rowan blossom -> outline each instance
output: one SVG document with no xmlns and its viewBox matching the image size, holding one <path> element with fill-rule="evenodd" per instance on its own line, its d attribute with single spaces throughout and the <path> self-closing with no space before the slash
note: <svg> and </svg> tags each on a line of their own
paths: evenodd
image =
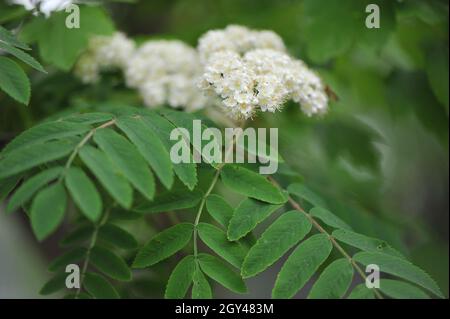
<svg viewBox="0 0 450 319">
<path fill-rule="evenodd" d="M 24 6 L 25 9 L 29 11 L 39 12 L 43 13 L 46 17 L 48 17 L 53 13 L 51 12 L 60 11 L 65 9 L 72 4 L 73 0 L 10 0 L 10 3 Z"/>
<path fill-rule="evenodd" d="M 319 76 L 309 69 L 305 63 L 290 56 L 285 52 L 285 48 L 281 38 L 271 31 L 253 31 L 244 27 L 230 26 L 223 30 L 210 31 L 200 38 L 198 48 L 204 68 L 203 74 L 198 84 L 199 88 L 219 99 L 219 105 L 231 116 L 237 118 L 251 118 L 256 111 L 269 112 L 274 112 L 280 109 L 286 101 L 291 100 L 300 103 L 302 111 L 309 116 L 326 112 L 328 103 L 328 98 L 325 92 L 325 88 Z"/>
</svg>

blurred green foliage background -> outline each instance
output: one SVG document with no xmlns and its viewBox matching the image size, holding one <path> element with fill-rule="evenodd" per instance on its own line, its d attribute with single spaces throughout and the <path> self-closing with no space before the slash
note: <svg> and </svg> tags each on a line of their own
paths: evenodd
<svg viewBox="0 0 450 319">
<path fill-rule="evenodd" d="M 288 104 L 282 112 L 257 118 L 252 125 L 278 127 L 280 136 L 280 153 L 311 187 L 328 199 L 335 212 L 356 230 L 367 235 L 385 239 L 401 250 L 433 276 L 448 297 L 448 261 L 449 227 L 448 210 L 449 161 L 448 150 L 449 82 L 448 1 L 422 0 L 303 0 L 153 0 L 130 3 L 107 3 L 106 8 L 111 15 L 117 29 L 138 40 L 152 38 L 174 38 L 183 40 L 195 46 L 199 36 L 210 29 L 222 28 L 229 24 L 239 24 L 258 29 L 271 29 L 282 36 L 292 55 L 306 61 L 319 72 L 338 97 L 325 117 L 317 119 L 304 118 L 296 105 Z M 124 88 L 117 76 L 111 75 L 100 85 L 87 87 L 78 82 L 71 74 L 49 65 L 49 75 L 31 73 L 33 91 L 30 107 L 21 106 L 0 92 L 0 135 L 2 144 L 7 143 L 15 134 L 45 118 L 96 102 L 139 104 L 138 95 Z M 370 3 L 379 4 L 381 11 L 381 29 L 365 28 L 366 6 Z"/>
</svg>

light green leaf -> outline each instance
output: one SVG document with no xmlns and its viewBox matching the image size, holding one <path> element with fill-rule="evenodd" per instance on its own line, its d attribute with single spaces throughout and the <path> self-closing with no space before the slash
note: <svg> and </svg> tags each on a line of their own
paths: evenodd
<svg viewBox="0 0 450 319">
<path fill-rule="evenodd" d="M 308 298 L 315 299 L 339 299 L 343 297 L 351 284 L 354 272 L 352 265 L 347 258 L 342 258 L 336 260 L 329 265 L 327 267 L 322 273 L 318 279 L 315 283 L 308 296 Z"/>
<path fill-rule="evenodd" d="M 266 229 L 253 247 L 249 251 L 243 263 L 241 273 L 244 278 L 252 277 L 263 271 L 274 263 L 292 247 L 305 237 L 310 231 L 312 225 L 305 215 L 297 211 L 291 211 L 283 214 L 271 225 Z"/>
<path fill-rule="evenodd" d="M 14 34 L 10 31 L 6 29 L 2 26 L 0 24 L 0 41 L 18 48 L 25 50 L 30 50 L 30 47 L 24 43 L 18 40 Z M 2 10 L 4 9 L 3 7 Z"/>
<path fill-rule="evenodd" d="M 151 202 L 146 202 L 138 206 L 133 210 L 140 213 L 157 213 L 178 210 L 186 209 L 194 207 L 199 203 L 202 197 L 202 193 L 198 191 L 194 191 L 190 192 L 189 191 L 180 189 L 171 192 L 167 192 L 160 195 Z"/>
<path fill-rule="evenodd" d="M 309 238 L 300 244 L 289 257 L 283 266 L 278 276 L 272 292 L 272 298 L 292 298 L 307 282 L 314 274 L 322 263 L 328 258 L 332 249 L 332 245 L 326 234 L 318 234 Z"/>
<path fill-rule="evenodd" d="M 114 245 L 120 248 L 128 250 L 136 249 L 138 245 L 137 240 L 127 231 L 111 223 L 107 223 L 100 228 L 98 234 L 98 238 L 109 243 Z"/>
<path fill-rule="evenodd" d="M 374 294 L 373 289 L 368 289 L 364 283 L 356 286 L 352 291 L 348 297 L 348 299 L 375 299 L 375 295 Z"/>
<path fill-rule="evenodd" d="M 353 232 L 349 230 L 340 229 L 332 232 L 332 236 L 339 241 L 367 252 L 377 252 L 386 254 L 401 258 L 404 258 L 404 256 L 396 250 L 387 244 L 385 241 L 369 237 Z"/>
<path fill-rule="evenodd" d="M 404 259 L 382 253 L 366 252 L 360 252 L 353 256 L 354 260 L 364 265 L 375 264 L 380 267 L 380 271 L 386 273 L 397 276 L 412 282 L 430 291 L 441 298 L 445 298 L 444 297 L 439 287 L 433 279 L 425 272 L 423 270 Z"/>
<path fill-rule="evenodd" d="M 193 299 L 211 299 L 212 297 L 212 293 L 211 288 L 206 278 L 199 267 L 197 266 L 194 272 L 193 277 L 192 298 Z"/>
<path fill-rule="evenodd" d="M 268 181 L 265 177 L 245 168 L 235 165 L 225 165 L 222 170 L 221 174 L 222 182 L 233 191 L 256 199 L 274 204 L 280 204 L 285 203 L 287 199 L 278 188 Z"/>
<path fill-rule="evenodd" d="M 33 197 L 36 192 L 51 181 L 57 178 L 62 171 L 62 167 L 55 167 L 40 172 L 24 182 L 15 192 L 11 197 L 6 209 L 7 212 L 10 213 L 14 211 L 24 204 Z"/>
<path fill-rule="evenodd" d="M 94 222 L 100 218 L 102 211 L 102 201 L 100 195 L 97 190 L 94 184 L 90 179 L 84 172 L 83 170 L 77 167 L 71 167 L 65 174 L 65 181 L 66 185 L 74 201 L 84 215 L 90 220 Z"/>
<path fill-rule="evenodd" d="M 427 294 L 417 287 L 406 282 L 396 280 L 388 279 L 380 279 L 380 289 L 383 293 L 392 298 L 399 299 L 431 299 Z"/>
<path fill-rule="evenodd" d="M 329 211 L 323 208 L 319 207 L 315 207 L 310 210 L 310 215 L 314 217 L 318 218 L 324 222 L 326 224 L 334 228 L 349 230 L 352 228 L 338 217 Z"/>
<path fill-rule="evenodd" d="M 108 35 L 112 33 L 114 29 L 111 21 L 104 11 L 100 7 L 82 6 L 80 9 L 80 28 L 74 28 L 70 29 L 65 26 L 65 21 L 68 15 L 64 12 L 56 12 L 52 14 L 50 18 L 46 19 L 42 17 L 36 19 L 33 24 L 25 25 L 22 32 L 25 33 L 25 37 L 34 38 L 38 41 L 38 45 L 41 57 L 45 61 L 52 64 L 65 71 L 69 71 L 77 59 L 79 55 L 87 46 L 89 37 L 95 34 Z"/>
<path fill-rule="evenodd" d="M 193 275 L 196 267 L 194 256 L 190 255 L 183 258 L 177 265 L 172 272 L 169 278 L 165 292 L 165 299 L 180 299 L 184 298 L 190 285 L 191 285 L 193 279 Z"/>
<path fill-rule="evenodd" d="M 82 134 L 88 132 L 91 128 L 90 126 L 80 123 L 73 123 L 61 121 L 56 121 L 52 122 L 48 122 L 34 126 L 20 134 L 9 143 L 2 151 L 1 156 L 27 146 L 31 146 L 35 144 L 41 144 L 50 140 L 61 139 Z"/>
<path fill-rule="evenodd" d="M 28 77 L 22 69 L 17 63 L 10 59 L 6 57 L 0 56 L 0 88 L 6 93 L 20 103 L 28 105 L 31 93 L 30 84 Z"/>
<path fill-rule="evenodd" d="M 174 127 L 172 124 L 155 112 L 149 110 L 145 110 L 146 116 L 143 116 L 143 121 L 148 127 L 152 129 L 159 138 L 164 145 L 168 153 L 170 153 L 171 148 L 176 142 L 170 140 L 170 133 Z M 193 161 L 189 163 L 185 163 L 173 164 L 173 168 L 176 174 L 183 183 L 192 191 L 197 183 L 196 165 Z"/>
<path fill-rule="evenodd" d="M 63 121 L 73 123 L 79 123 L 83 124 L 88 125 L 103 123 L 107 122 L 113 119 L 114 117 L 112 114 L 99 112 L 91 112 L 87 113 L 77 114 L 72 114 L 68 116 L 63 118 Z"/>
<path fill-rule="evenodd" d="M 53 272 L 61 269 L 65 269 L 66 266 L 70 264 L 76 263 L 81 260 L 86 256 L 87 249 L 83 247 L 77 247 L 61 255 L 53 260 L 50 264 L 48 268 L 48 270 Z"/>
<path fill-rule="evenodd" d="M 116 280 L 125 281 L 131 280 L 131 272 L 125 261 L 120 257 L 114 253 L 107 249 L 99 246 L 95 246 L 91 251 L 90 258 L 90 263 L 106 275 Z"/>
<path fill-rule="evenodd" d="M 218 258 L 211 255 L 205 254 L 203 253 L 198 255 L 198 261 L 200 265 L 201 269 L 206 275 L 219 283 L 228 289 L 237 293 L 246 293 L 247 291 L 245 284 L 239 275 L 227 266 Z"/>
<path fill-rule="evenodd" d="M 210 224 L 200 223 L 197 227 L 199 236 L 204 243 L 216 253 L 238 269 L 240 269 L 245 256 L 247 252 L 247 250 L 241 243 L 237 242 L 230 242 L 227 238 L 226 233 L 217 227 Z"/>
<path fill-rule="evenodd" d="M 298 197 L 307 201 L 312 205 L 326 208 L 327 206 L 324 200 L 318 195 L 312 191 L 304 185 L 299 183 L 295 183 L 290 185 L 289 185 L 287 191 L 292 195 L 298 196 Z"/>
<path fill-rule="evenodd" d="M 132 189 L 128 182 L 123 176 L 118 174 L 116 170 L 103 152 L 91 146 L 88 145 L 81 148 L 79 155 L 82 160 L 86 165 L 98 179 L 100 182 L 114 199 L 124 208 L 130 208 L 133 200 Z"/>
<path fill-rule="evenodd" d="M 48 143 L 31 145 L 10 153 L 0 159 L 0 178 L 8 177 L 27 170 L 36 166 L 65 157 L 72 151 L 75 146 L 75 143 L 64 141 L 53 141 Z"/>
<path fill-rule="evenodd" d="M 66 194 L 63 187 L 59 182 L 43 189 L 37 194 L 32 203 L 31 210 L 31 216 L 30 214 L 32 228 L 38 240 L 41 241 L 54 232 L 63 220 L 66 207 Z"/>
<path fill-rule="evenodd" d="M 147 126 L 145 124 L 141 116 L 137 116 L 133 117 L 124 117 L 118 118 L 116 124 L 122 130 L 138 149 L 140 153 L 152 167 L 156 174 L 167 189 L 170 189 L 173 183 L 173 169 L 171 160 L 169 154 L 164 145 L 155 133 Z"/>
<path fill-rule="evenodd" d="M 148 199 L 152 201 L 155 191 L 155 184 L 153 176 L 144 158 L 140 155 L 135 146 L 130 143 L 126 138 L 109 128 L 105 128 L 97 131 L 94 135 L 94 140 L 105 153 L 110 160 L 131 183 L 138 190 Z"/>
<path fill-rule="evenodd" d="M 220 224 L 226 228 L 228 227 L 230 219 L 232 218 L 233 212 L 233 208 L 220 196 L 213 194 L 208 196 L 206 202 L 206 206 L 207 210 L 212 217 Z"/>
<path fill-rule="evenodd" d="M 242 201 L 235 210 L 233 215 L 229 223 L 227 235 L 229 240 L 237 240 L 243 237 L 251 231 L 261 222 L 282 206 L 283 205 L 273 205 L 262 202 L 252 199 L 247 198 Z"/>
<path fill-rule="evenodd" d="M 99 299 L 119 299 L 120 297 L 118 293 L 114 287 L 103 277 L 97 274 L 93 273 L 86 273 L 84 281 L 84 287 L 94 298 Z"/>
<path fill-rule="evenodd" d="M 165 230 L 156 235 L 139 251 L 133 264 L 133 268 L 144 268 L 155 264 L 171 256 L 188 244 L 192 236 L 193 229 L 194 225 L 187 223 L 180 223 Z"/>
<path fill-rule="evenodd" d="M 19 49 L 0 41 L 0 50 L 2 50 L 14 56 L 35 69 L 41 72 L 47 73 L 46 72 L 40 63 L 33 58 L 33 57 Z"/>
</svg>

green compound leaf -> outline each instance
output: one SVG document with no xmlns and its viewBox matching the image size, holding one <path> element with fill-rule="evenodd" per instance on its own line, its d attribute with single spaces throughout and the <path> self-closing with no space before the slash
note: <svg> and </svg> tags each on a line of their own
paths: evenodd
<svg viewBox="0 0 450 319">
<path fill-rule="evenodd" d="M 131 206 L 133 198 L 132 189 L 126 179 L 121 175 L 119 175 L 109 160 L 103 152 L 89 145 L 82 147 L 79 153 L 80 158 L 98 179 L 103 186 L 114 199 L 124 208 L 129 209 Z"/>
<path fill-rule="evenodd" d="M 232 242 L 228 241 L 227 237 L 225 232 L 219 228 L 210 224 L 200 223 L 197 227 L 199 236 L 204 243 L 216 253 L 238 269 L 240 269 L 245 256 L 247 252 L 247 250 L 241 243 L 237 242 Z"/>
<path fill-rule="evenodd" d="M 94 298 L 99 299 L 119 299 L 120 297 L 118 293 L 114 287 L 102 276 L 95 273 L 86 273 L 84 280 L 84 287 L 89 294 L 91 294 Z"/>
<path fill-rule="evenodd" d="M 64 188 L 59 182 L 43 189 L 37 194 L 32 203 L 31 210 L 31 216 L 30 214 L 32 228 L 38 240 L 41 241 L 47 237 L 56 230 L 61 223 L 63 221 L 67 202 L 66 195 Z"/>
<path fill-rule="evenodd" d="M 272 292 L 272 297 L 281 299 L 292 298 L 307 282 L 314 274 L 322 263 L 327 259 L 330 254 L 332 249 L 332 245 L 327 235 L 323 234 L 318 234 L 309 238 L 300 244 L 289 257 L 283 266 L 278 276 Z"/>
<path fill-rule="evenodd" d="M 353 259 L 358 262 L 364 265 L 375 264 L 379 266 L 381 272 L 383 272 L 394 275 L 412 282 L 430 291 L 441 298 L 445 298 L 436 282 L 425 272 L 423 270 L 404 259 L 381 253 L 361 252 L 354 255 Z"/>
<path fill-rule="evenodd" d="M 222 170 L 221 173 L 222 182 L 231 190 L 246 196 L 270 203 L 275 204 L 280 204 L 284 203 L 288 200 L 279 189 L 271 183 L 264 177 L 248 169 L 235 165 L 225 165 Z"/>
<path fill-rule="evenodd" d="M 315 283 L 312 289 L 309 294 L 308 298 L 315 299 L 339 299 L 343 297 L 351 284 L 354 272 L 353 267 L 349 260 L 345 258 L 341 258 L 336 260 L 329 265 L 322 273 L 318 279 Z"/>
<path fill-rule="evenodd" d="M 100 218 L 102 211 L 103 204 L 100 195 L 97 190 L 94 184 L 91 180 L 82 169 L 75 167 L 71 167 L 65 174 L 65 182 L 68 189 L 74 201 L 84 215 L 90 220 L 94 222 Z"/>
<path fill-rule="evenodd" d="M 251 231 L 261 222 L 282 206 L 283 205 L 273 205 L 252 199 L 247 198 L 241 202 L 235 210 L 233 215 L 229 223 L 227 235 L 229 240 L 235 241 L 245 236 Z"/>
<path fill-rule="evenodd" d="M 228 267 L 227 265 L 218 258 L 214 256 L 202 253 L 198 255 L 198 261 L 200 265 L 201 269 L 206 275 L 219 283 L 226 288 L 237 293 L 246 293 L 247 291 L 245 284 L 239 275 Z"/>
<path fill-rule="evenodd" d="M 30 84 L 28 77 L 22 69 L 17 63 L 10 59 L 2 56 L 0 56 L 0 88 L 10 96 L 20 103 L 28 105 L 31 93 Z"/>
<path fill-rule="evenodd" d="M 124 260 L 120 257 L 114 253 L 107 249 L 99 246 L 95 246 L 91 251 L 90 257 L 90 261 L 95 268 L 102 272 L 106 275 L 116 280 L 123 281 L 127 281 L 131 280 L 131 272 L 128 266 Z"/>
<path fill-rule="evenodd" d="M 183 258 L 177 265 L 172 272 L 169 278 L 165 292 L 165 299 L 180 299 L 184 298 L 192 282 L 194 274 L 196 267 L 194 256 L 190 255 Z"/>
<path fill-rule="evenodd" d="M 171 160 L 169 154 L 164 145 L 154 131 L 145 124 L 140 116 L 134 117 L 124 117 L 118 118 L 116 124 L 122 130 L 138 149 L 140 153 L 146 160 L 153 169 L 158 177 L 160 179 L 167 189 L 170 189 L 173 183 L 173 169 Z"/>
<path fill-rule="evenodd" d="M 171 256 L 180 250 L 188 244 L 192 236 L 194 224 L 186 223 L 180 223 L 165 230 L 156 235 L 139 251 L 133 264 L 133 268 L 144 268 L 155 264 Z"/>
<path fill-rule="evenodd" d="M 152 200 L 155 192 L 155 184 L 153 176 L 146 162 L 137 150 L 135 146 L 130 143 L 126 138 L 109 128 L 105 128 L 97 131 L 94 135 L 94 140 L 105 153 L 117 169 L 129 180 L 132 185 L 144 195 L 147 199 Z"/>
<path fill-rule="evenodd" d="M 15 192 L 11 197 L 7 206 L 6 210 L 9 214 L 14 211 L 31 199 L 37 191 L 50 182 L 55 179 L 60 175 L 62 171 L 62 167 L 55 167 L 40 172 L 24 182 Z"/>
<path fill-rule="evenodd" d="M 244 278 L 252 277 L 265 270 L 275 262 L 291 248 L 306 236 L 310 231 L 312 226 L 309 220 L 301 213 L 297 211 L 291 211 L 285 213 L 281 216 L 271 225 L 266 229 L 253 247 L 249 251 L 243 263 L 241 273 Z"/>
</svg>

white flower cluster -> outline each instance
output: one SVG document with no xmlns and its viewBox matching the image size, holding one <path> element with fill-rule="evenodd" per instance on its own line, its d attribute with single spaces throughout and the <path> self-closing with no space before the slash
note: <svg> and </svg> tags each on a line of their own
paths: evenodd
<svg viewBox="0 0 450 319">
<path fill-rule="evenodd" d="M 182 107 L 190 111 L 205 107 L 207 99 L 201 91 L 196 87 L 196 79 L 201 75 L 201 66 L 196 50 L 180 41 L 155 40 L 145 42 L 137 49 L 133 42 L 121 33 L 117 33 L 110 37 L 98 36 L 91 38 L 87 49 L 78 60 L 74 71 L 76 76 L 81 79 L 83 83 L 97 83 L 100 79 L 101 70 L 118 69 L 123 72 L 127 86 L 137 90 L 140 94 L 146 106 L 155 107 L 167 104 L 175 108 Z"/>
<path fill-rule="evenodd" d="M 182 107 L 188 110 L 195 110 L 204 107 L 207 98 L 200 92 L 196 86 L 195 79 L 198 78 L 201 72 L 201 65 L 199 62 L 197 52 L 192 48 L 186 44 L 180 41 L 157 40 L 148 42 L 139 47 L 128 60 L 124 71 L 127 85 L 132 88 L 138 89 L 142 96 L 146 105 L 150 107 L 159 106 L 166 103 L 173 107 Z"/>
<path fill-rule="evenodd" d="M 46 17 L 50 16 L 53 11 L 59 11 L 63 10 L 72 4 L 73 0 L 10 0 L 10 3 L 24 6 L 26 10 L 31 11 L 39 12 L 43 13 Z"/>
<path fill-rule="evenodd" d="M 210 94 L 218 96 L 222 101 L 221 105 L 233 118 L 249 118 L 258 110 L 265 112 L 274 112 L 280 109 L 285 102 L 291 99 L 301 104 L 301 110 L 309 116 L 326 112 L 328 99 L 324 86 L 320 78 L 301 61 L 293 58 L 286 54 L 282 40 L 275 34 L 268 31 L 259 32 L 236 26 L 231 26 L 221 31 L 208 31 L 199 41 L 198 50 L 204 64 L 204 72 L 198 86 Z"/>
<path fill-rule="evenodd" d="M 259 31 L 251 30 L 245 27 L 236 25 L 231 25 L 222 30 L 211 30 L 204 34 L 198 41 L 198 49 L 202 62 L 206 63 L 211 55 L 217 52 L 224 51 L 232 51 L 240 54 L 257 49 L 271 49 L 279 51 L 285 51 L 285 46 L 283 41 L 277 34 L 272 31 L 267 30 Z"/>
<path fill-rule="evenodd" d="M 110 36 L 95 36 L 90 39 L 87 50 L 82 54 L 75 66 L 75 74 L 81 79 L 83 83 L 95 83 L 99 81 L 101 71 L 112 69 L 123 69 L 127 63 L 135 48 L 134 42 L 126 37 L 123 33 L 118 32 Z"/>
</svg>

